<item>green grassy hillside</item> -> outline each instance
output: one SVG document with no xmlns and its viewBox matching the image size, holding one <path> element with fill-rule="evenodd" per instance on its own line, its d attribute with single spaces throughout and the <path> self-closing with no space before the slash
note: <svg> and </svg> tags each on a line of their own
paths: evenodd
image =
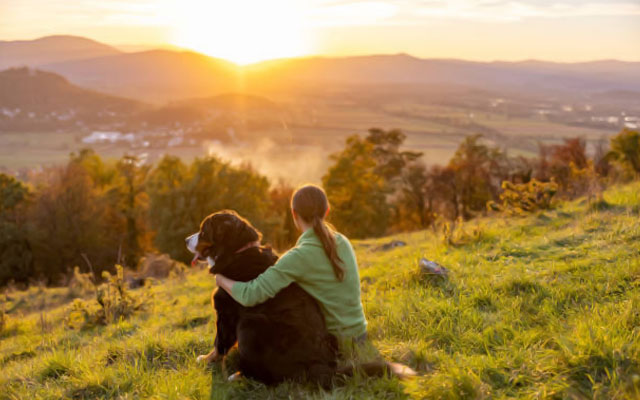
<svg viewBox="0 0 640 400">
<path fill-rule="evenodd" d="M 289 384 L 270 389 L 253 382 L 226 383 L 223 366 L 206 367 L 195 363 L 195 357 L 212 347 L 215 329 L 209 299 L 214 280 L 202 270 L 134 292 L 149 297 L 152 307 L 116 324 L 84 330 L 68 329 L 63 321 L 68 313 L 70 293 L 67 288 L 11 292 L 5 305 L 10 317 L 0 337 L 0 398 L 209 398 L 452 398 L 640 398 L 640 183 L 607 190 L 603 202 L 591 204 L 581 199 L 525 218 L 486 218 L 468 223 L 454 231 L 451 243 L 445 243 L 441 234 L 429 231 L 395 236 L 409 245 L 384 252 L 375 248 L 391 238 L 355 242 L 361 268 L 363 298 L 372 342 L 385 357 L 408 364 L 423 375 L 405 383 L 392 379 L 353 378 L 330 392 Z M 450 279 L 441 281 L 420 274 L 416 261 L 423 256 L 449 267 Z"/>
</svg>

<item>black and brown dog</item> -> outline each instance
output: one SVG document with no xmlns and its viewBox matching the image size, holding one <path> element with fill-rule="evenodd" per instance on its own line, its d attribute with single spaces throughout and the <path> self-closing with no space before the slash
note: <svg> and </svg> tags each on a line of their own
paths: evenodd
<svg viewBox="0 0 640 400">
<path fill-rule="evenodd" d="M 209 354 L 199 357 L 200 361 L 212 362 L 222 358 L 237 342 L 239 357 L 239 368 L 242 375 L 269 384 L 275 384 L 287 380 L 314 382 L 326 387 L 337 374 L 352 375 L 355 367 L 338 368 L 338 340 L 326 330 L 324 317 L 316 301 L 297 284 L 293 283 L 269 300 L 253 307 L 245 307 L 239 304 L 225 290 L 215 290 L 212 295 L 213 306 L 217 314 L 215 347 Z M 210 215 L 202 221 L 199 232 L 186 238 L 188 249 L 195 255 L 194 260 L 208 260 L 210 273 L 216 274 L 220 273 L 233 280 L 246 282 L 255 278 L 276 262 L 278 257 L 269 248 L 260 245 L 261 233 L 246 220 L 233 211 L 225 210 Z M 381 375 L 388 371 L 400 376 L 408 375 L 397 369 L 407 368 L 397 364 L 378 362 L 359 366 L 368 375 Z"/>
</svg>

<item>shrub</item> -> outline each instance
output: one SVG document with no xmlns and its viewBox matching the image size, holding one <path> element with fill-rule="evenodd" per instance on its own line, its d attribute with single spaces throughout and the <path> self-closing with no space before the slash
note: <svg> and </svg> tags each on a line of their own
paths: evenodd
<svg viewBox="0 0 640 400">
<path fill-rule="evenodd" d="M 552 199 L 558 190 L 558 186 L 554 181 L 548 182 L 541 182 L 535 179 L 533 179 L 527 183 L 517 184 L 507 181 L 503 181 L 502 186 L 503 191 L 500 195 L 501 206 L 492 201 L 488 202 L 487 206 L 489 210 L 505 212 L 509 214 L 519 215 L 536 211 L 550 208 Z"/>
<path fill-rule="evenodd" d="M 97 288 L 96 293 L 97 308 L 93 305 L 81 300 L 75 300 L 69 311 L 65 320 L 68 327 L 86 329 L 98 325 L 105 325 L 116 322 L 122 319 L 127 319 L 136 312 L 146 309 L 150 303 L 150 297 L 148 293 L 136 296 L 132 295 L 127 289 L 122 266 L 116 264 L 116 274 L 112 275 L 106 271 L 103 272 L 104 284 Z"/>
<path fill-rule="evenodd" d="M 620 133 L 611 139 L 611 151 L 605 156 L 610 160 L 614 160 L 635 173 L 636 177 L 640 176 L 640 132 L 634 131 L 627 129 L 623 129 Z"/>
<path fill-rule="evenodd" d="M 82 297 L 86 295 L 90 292 L 96 288 L 92 279 L 92 273 L 84 273 L 80 272 L 80 268 L 76 266 L 73 271 L 73 274 L 67 286 L 68 290 L 68 294 L 70 298 Z"/>
</svg>

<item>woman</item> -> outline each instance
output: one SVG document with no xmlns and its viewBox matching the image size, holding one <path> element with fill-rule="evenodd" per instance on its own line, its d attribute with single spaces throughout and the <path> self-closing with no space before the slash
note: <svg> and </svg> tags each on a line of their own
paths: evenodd
<svg viewBox="0 0 640 400">
<path fill-rule="evenodd" d="M 324 220 L 329 211 L 329 204 L 325 192 L 320 187 L 313 185 L 306 185 L 296 190 L 292 197 L 291 208 L 296 228 L 302 233 L 297 242 L 295 247 L 287 252 L 271 267 L 252 281 L 244 282 L 237 282 L 218 274 L 216 278 L 217 285 L 225 290 L 238 302 L 244 306 L 255 306 L 273 297 L 281 290 L 295 282 L 316 299 L 324 315 L 328 331 L 342 339 L 352 338 L 357 342 L 363 342 L 366 338 L 366 323 L 360 295 L 360 280 L 356 258 L 352 245 L 345 236 L 334 231 Z"/>
</svg>

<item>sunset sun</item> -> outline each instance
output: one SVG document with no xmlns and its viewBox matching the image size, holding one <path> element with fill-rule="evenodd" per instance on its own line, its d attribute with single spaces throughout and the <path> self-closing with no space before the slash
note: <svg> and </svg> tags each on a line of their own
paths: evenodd
<svg viewBox="0 0 640 400">
<path fill-rule="evenodd" d="M 172 7 L 174 25 L 172 39 L 175 45 L 194 50 L 211 56 L 228 60 L 241 65 L 269 59 L 298 56 L 311 52 L 309 40 L 303 25 L 303 10 L 299 7 L 300 2 L 285 0 L 259 2 L 243 0 L 236 0 L 231 2 L 188 1 Z"/>
</svg>

